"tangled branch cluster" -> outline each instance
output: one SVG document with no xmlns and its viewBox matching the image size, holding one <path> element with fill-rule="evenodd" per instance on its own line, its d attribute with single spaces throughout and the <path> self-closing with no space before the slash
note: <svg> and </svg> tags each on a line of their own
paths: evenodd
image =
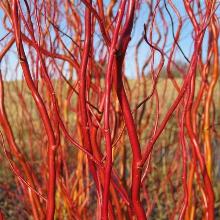
<svg viewBox="0 0 220 220">
<path fill-rule="evenodd" d="M 6 162 L 5 169 L 10 168 L 13 174 L 11 181 L 6 179 L 0 181 L 0 190 L 7 192 L 7 196 L 22 203 L 21 213 L 23 219 L 93 219 L 139 219 L 201 219 L 212 220 L 219 217 L 219 186 L 216 171 L 215 154 L 220 135 L 217 123 L 220 118 L 218 110 L 220 106 L 215 88 L 218 82 L 219 68 L 219 2 L 215 0 L 183 0 L 179 1 L 167 0 L 136 1 L 132 0 L 108 1 L 74 0 L 0 0 L 1 39 L 0 44 L 1 75 L 0 80 L 0 122 L 2 133 L 1 155 L 2 163 Z M 191 52 L 187 53 L 181 42 L 186 25 L 190 26 L 188 36 L 191 40 Z M 1 219 L 10 217 L 5 208 L 1 207 Z M 129 79 L 126 74 L 130 69 L 133 79 Z M 177 55 L 181 57 L 182 63 L 177 60 Z M 127 56 L 133 51 L 132 57 Z"/>
</svg>

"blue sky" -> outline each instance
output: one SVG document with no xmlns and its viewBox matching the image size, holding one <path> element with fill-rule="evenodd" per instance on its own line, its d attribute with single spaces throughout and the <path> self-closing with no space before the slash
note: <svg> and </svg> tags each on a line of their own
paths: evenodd
<svg viewBox="0 0 220 220">
<path fill-rule="evenodd" d="M 148 16 L 149 12 L 148 7 L 143 3 L 141 9 L 137 17 L 137 20 L 135 24 L 135 27 L 132 33 L 132 38 L 129 44 L 128 50 L 127 50 L 125 70 L 127 75 L 131 77 L 135 77 L 135 69 L 134 56 L 135 46 L 137 42 L 141 37 L 143 33 L 143 28 Z M 188 18 L 184 24 L 181 33 L 179 44 L 186 55 L 190 59 L 192 52 L 193 45 L 192 34 L 191 36 L 192 30 L 192 26 Z M 139 65 L 141 70 L 144 61 L 149 54 L 150 50 L 149 46 L 144 42 L 140 48 L 139 59 Z M 170 48 L 173 42 L 173 38 L 171 30 L 171 22 L 167 12 L 163 8 L 165 18 L 169 26 L 169 30 L 167 42 L 165 49 L 165 51 L 169 51 Z M 173 0 L 173 2 L 178 9 L 182 17 L 186 17 L 186 14 L 182 0 Z M 10 63 L 9 68 L 11 68 L 11 73 L 14 70 L 17 57 L 12 53 L 8 57 L 8 62 Z M 0 38 L 2 38 L 6 33 L 2 25 L 3 12 L 0 9 Z M 175 55 L 175 59 L 179 61 L 185 62 L 184 57 L 177 48 Z M 171 8 L 168 5 L 168 7 L 173 18 L 175 32 L 177 28 L 177 18 Z M 160 30 L 163 34 L 164 29 L 162 21 L 160 20 L 160 16 L 156 16 L 156 21 Z M 155 55 L 155 66 L 159 61 L 159 55 L 157 52 Z M 204 40 L 204 50 L 207 46 L 207 34 Z M 157 35 L 154 31 L 153 36 L 153 42 L 157 37 Z M 161 0 L 160 5 L 161 7 L 165 1 Z M 220 10 L 218 10 L 218 14 L 220 14 Z M 109 1 L 105 1 L 106 4 Z M 161 44 L 157 45 L 161 47 Z M 204 2 L 202 6 L 203 9 Z M 1 50 L 1 43 L 0 48 Z"/>
</svg>

